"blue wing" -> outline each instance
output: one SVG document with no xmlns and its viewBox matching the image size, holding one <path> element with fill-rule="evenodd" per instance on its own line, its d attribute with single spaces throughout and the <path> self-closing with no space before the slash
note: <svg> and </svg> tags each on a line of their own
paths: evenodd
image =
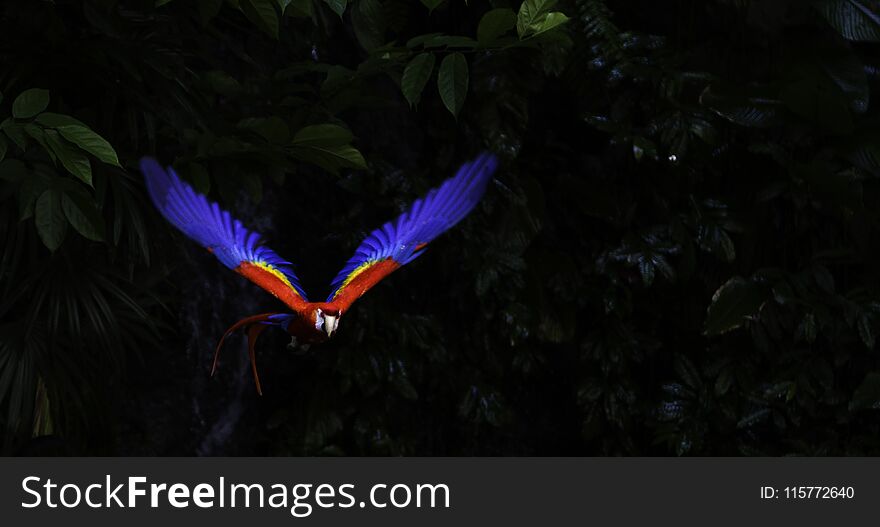
<svg viewBox="0 0 880 527">
<path fill-rule="evenodd" d="M 471 212 L 483 195 L 490 180 L 498 165 L 498 160 L 493 154 L 483 153 L 474 160 L 463 165 L 454 177 L 448 179 L 437 188 L 433 189 L 424 197 L 414 202 L 411 207 L 392 222 L 385 223 L 382 227 L 373 231 L 361 244 L 332 282 L 333 291 L 326 301 L 331 302 L 341 296 L 346 288 L 356 289 L 358 296 L 380 279 L 398 267 L 407 264 L 422 254 L 427 244 L 460 221 Z M 383 265 L 380 273 L 367 272 L 372 268 L 391 259 L 396 265 Z M 357 284 L 359 276 L 364 284 Z"/>
<path fill-rule="evenodd" d="M 306 302 L 306 297 L 292 268 L 292 264 L 282 258 L 269 248 L 263 245 L 259 234 L 244 227 L 239 220 L 232 218 L 229 212 L 221 209 L 217 203 L 211 202 L 180 179 L 171 167 L 163 169 L 155 159 L 144 157 L 139 164 L 144 175 L 148 192 L 156 207 L 167 220 L 189 237 L 210 251 L 227 267 L 245 276 L 276 296 L 295 309 Z"/>
</svg>

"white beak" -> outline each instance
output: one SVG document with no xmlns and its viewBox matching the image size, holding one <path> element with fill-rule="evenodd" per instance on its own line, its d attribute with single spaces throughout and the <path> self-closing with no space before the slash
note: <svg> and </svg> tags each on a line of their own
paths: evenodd
<svg viewBox="0 0 880 527">
<path fill-rule="evenodd" d="M 336 316 L 324 315 L 324 330 L 330 338 L 335 331 L 338 324 L 338 320 Z"/>
</svg>

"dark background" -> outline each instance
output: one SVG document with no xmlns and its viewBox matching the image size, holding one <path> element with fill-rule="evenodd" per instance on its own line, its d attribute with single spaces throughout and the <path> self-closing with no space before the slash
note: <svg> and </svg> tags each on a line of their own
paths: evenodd
<svg viewBox="0 0 880 527">
<path fill-rule="evenodd" d="M 0 426 L 5 454 L 222 455 L 875 455 L 880 453 L 880 358 L 875 341 L 880 325 L 878 252 L 880 151 L 877 103 L 880 4 L 872 0 L 788 1 L 784 0 L 570 1 L 404 1 L 21 1 L 4 2 L 0 14 L 0 349 Z M 485 148 L 498 153 L 503 163 L 479 208 L 420 258 L 373 289 L 345 316 L 332 342 L 306 350 L 287 350 L 285 334 L 267 331 L 257 348 L 265 396 L 255 393 L 241 336 L 229 342 L 216 378 L 208 377 L 212 349 L 225 328 L 243 316 L 283 307 L 175 231 L 152 209 L 136 166 L 141 155 L 155 155 L 267 237 L 270 246 L 293 263 L 312 299 L 323 299 L 329 282 L 364 236 Z M 404 68 L 423 52 L 436 62 L 422 92 L 409 85 Z M 295 139 L 308 125 L 337 124 L 315 149 Z M 73 136 L 64 124 L 98 133 L 109 145 Z"/>
</svg>

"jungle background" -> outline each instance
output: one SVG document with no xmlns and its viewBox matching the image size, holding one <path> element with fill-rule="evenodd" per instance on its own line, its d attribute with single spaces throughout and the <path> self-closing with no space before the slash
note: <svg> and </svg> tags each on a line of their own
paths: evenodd
<svg viewBox="0 0 880 527">
<path fill-rule="evenodd" d="M 880 2 L 872 0 L 583 0 L 573 1 L 353 0 L 9 0 L 0 10 L 0 452 L 6 454 L 204 455 L 880 455 L 880 115 Z M 257 349 L 265 396 L 256 395 L 241 336 L 229 341 L 214 379 L 208 376 L 213 348 L 226 327 L 243 316 L 282 308 L 272 297 L 233 273 L 166 224 L 149 202 L 136 164 L 142 155 L 156 156 L 265 237 L 269 246 L 294 263 L 306 289 L 316 300 L 365 234 L 390 218 L 483 149 L 498 153 L 503 162 L 479 208 L 416 261 L 371 290 L 345 317 L 333 342 L 306 350 L 288 350 L 283 332 L 266 332 Z"/>
</svg>

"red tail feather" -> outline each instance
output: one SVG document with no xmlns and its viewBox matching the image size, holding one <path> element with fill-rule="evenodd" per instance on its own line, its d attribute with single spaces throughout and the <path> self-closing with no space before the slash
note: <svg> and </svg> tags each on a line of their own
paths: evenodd
<svg viewBox="0 0 880 527">
<path fill-rule="evenodd" d="M 248 341 L 248 352 L 258 393 L 262 396 L 261 386 L 257 370 L 255 358 L 255 347 L 256 341 L 259 336 L 266 327 L 262 322 L 268 321 L 270 316 L 276 315 L 279 313 L 266 313 L 264 314 L 254 315 L 240 320 L 226 330 L 219 343 L 215 351 L 211 373 L 212 377 L 216 371 L 220 351 L 226 338 L 232 333 L 240 328 L 244 328 Z"/>
</svg>

